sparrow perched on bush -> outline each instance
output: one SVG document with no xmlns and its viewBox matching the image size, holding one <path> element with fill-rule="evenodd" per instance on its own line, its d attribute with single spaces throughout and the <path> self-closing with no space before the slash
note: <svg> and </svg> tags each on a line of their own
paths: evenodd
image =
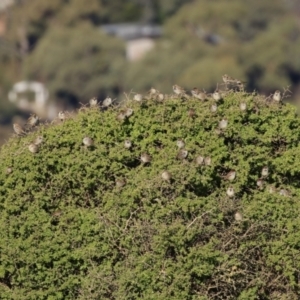
<svg viewBox="0 0 300 300">
<path fill-rule="evenodd" d="M 125 111 L 125 116 L 129 118 L 131 115 L 132 117 L 133 111 L 133 109 L 129 108 L 128 107 Z"/>
<path fill-rule="evenodd" d="M 224 177 L 225 180 L 233 181 L 234 180 L 236 176 L 236 171 L 234 170 L 232 170 L 228 172 Z"/>
<path fill-rule="evenodd" d="M 234 83 L 237 81 L 237 80 L 233 78 L 226 74 L 225 73 L 222 77 L 222 79 L 225 84 Z"/>
<path fill-rule="evenodd" d="M 290 194 L 290 192 L 285 189 L 280 189 L 279 194 L 282 196 L 289 196 Z"/>
<path fill-rule="evenodd" d="M 96 107 L 98 105 L 98 101 L 96 97 L 94 97 L 89 100 L 90 107 Z"/>
<path fill-rule="evenodd" d="M 158 90 L 152 87 L 151 87 L 148 93 L 150 96 L 151 97 L 152 95 L 152 97 L 157 95 L 159 92 Z"/>
<path fill-rule="evenodd" d="M 37 125 L 38 125 L 39 121 L 39 117 L 35 114 L 33 113 L 28 119 L 26 125 L 30 126 L 28 127 L 33 127 Z"/>
<path fill-rule="evenodd" d="M 180 149 L 177 155 L 177 158 L 182 160 L 183 159 L 187 158 L 188 154 L 188 151 L 185 149 Z"/>
<path fill-rule="evenodd" d="M 245 82 L 240 81 L 242 80 L 235 79 L 226 74 L 222 76 L 222 79 L 226 86 L 231 85 L 233 85 L 237 87 L 241 90 L 245 89 L 244 88 L 244 84 Z"/>
<path fill-rule="evenodd" d="M 121 187 L 125 186 L 126 182 L 126 180 L 122 178 L 118 178 L 120 179 L 116 179 L 115 183 L 117 188 L 121 188 Z"/>
<path fill-rule="evenodd" d="M 16 134 L 20 136 L 25 134 L 25 132 L 22 126 L 16 123 L 14 123 L 13 126 L 13 128 Z"/>
<path fill-rule="evenodd" d="M 238 221 L 242 221 L 243 217 L 241 213 L 240 212 L 236 212 L 234 216 L 235 220 Z"/>
<path fill-rule="evenodd" d="M 64 121 L 66 119 L 66 115 L 64 111 L 60 111 L 58 114 L 58 117 L 60 121 Z"/>
<path fill-rule="evenodd" d="M 263 177 L 267 177 L 269 174 L 269 170 L 268 166 L 264 166 L 261 171 L 261 176 Z"/>
<path fill-rule="evenodd" d="M 202 165 L 204 162 L 204 157 L 200 155 L 198 155 L 195 160 L 196 164 L 198 165 Z"/>
<path fill-rule="evenodd" d="M 123 110 L 119 112 L 116 118 L 118 121 L 124 121 L 126 119 L 126 115 L 124 110 Z"/>
<path fill-rule="evenodd" d="M 205 92 L 203 92 L 196 88 L 193 88 L 191 91 L 192 95 L 196 98 L 200 100 L 205 100 L 207 97 Z"/>
<path fill-rule="evenodd" d="M 93 139 L 87 136 L 85 137 L 84 137 L 82 141 L 85 146 L 88 147 L 93 146 L 94 144 L 94 143 Z"/>
<path fill-rule="evenodd" d="M 139 102 L 143 100 L 143 98 L 142 94 L 137 93 L 137 94 L 134 95 L 133 100 L 138 101 Z"/>
<path fill-rule="evenodd" d="M 269 187 L 268 185 L 268 192 L 273 194 L 274 193 L 276 192 L 276 187 L 274 185 L 270 185 Z"/>
<path fill-rule="evenodd" d="M 124 146 L 126 149 L 130 149 L 132 146 L 132 142 L 128 139 L 127 138 L 124 142 Z"/>
<path fill-rule="evenodd" d="M 241 102 L 239 106 L 241 111 L 245 111 L 247 108 L 247 104 L 245 102 Z"/>
<path fill-rule="evenodd" d="M 263 178 L 259 178 L 256 182 L 256 183 L 259 189 L 260 188 L 261 189 L 263 187 L 264 183 L 264 179 Z"/>
<path fill-rule="evenodd" d="M 171 175 L 167 170 L 164 170 L 161 175 L 162 179 L 166 181 L 170 182 L 172 176 Z"/>
<path fill-rule="evenodd" d="M 184 89 L 178 85 L 174 84 L 176 85 L 173 85 L 173 90 L 176 95 L 182 95 L 186 93 Z"/>
<path fill-rule="evenodd" d="M 103 100 L 102 105 L 102 106 L 106 108 L 110 106 L 112 103 L 112 98 L 108 97 L 107 98 Z"/>
<path fill-rule="evenodd" d="M 215 93 L 212 94 L 213 99 L 216 101 L 218 101 L 222 99 L 222 97 L 219 91 L 217 90 L 213 92 Z"/>
<path fill-rule="evenodd" d="M 191 108 L 191 109 L 188 110 L 188 115 L 190 118 L 194 118 L 196 115 L 196 114 L 195 110 Z"/>
<path fill-rule="evenodd" d="M 33 141 L 33 145 L 34 144 L 38 146 L 43 142 L 43 136 L 37 136 L 35 140 Z"/>
<path fill-rule="evenodd" d="M 13 172 L 13 168 L 11 167 L 7 167 L 6 172 L 7 175 L 12 173 Z"/>
<path fill-rule="evenodd" d="M 186 93 L 186 91 L 181 87 L 177 85 L 173 85 L 173 90 L 175 94 L 181 97 L 190 98 Z"/>
<path fill-rule="evenodd" d="M 222 132 L 219 128 L 215 128 L 215 133 L 218 135 L 222 134 Z"/>
<path fill-rule="evenodd" d="M 209 157 L 205 157 L 204 161 L 204 165 L 209 166 L 210 166 L 212 161 L 211 158 L 212 157 L 207 156 Z"/>
<path fill-rule="evenodd" d="M 223 118 L 219 123 L 219 127 L 220 129 L 224 129 L 227 128 L 228 124 L 228 120 L 225 118 Z"/>
<path fill-rule="evenodd" d="M 33 143 L 32 143 L 30 144 L 29 144 L 28 148 L 31 153 L 37 153 L 39 149 L 38 145 L 37 145 Z"/>
<path fill-rule="evenodd" d="M 234 196 L 235 194 L 234 190 L 232 186 L 229 186 L 226 191 L 226 194 L 229 196 L 227 197 L 231 197 L 230 198 Z"/>
<path fill-rule="evenodd" d="M 160 93 L 159 93 L 157 97 L 157 98 L 159 101 L 163 101 L 165 97 L 164 94 Z"/>
<path fill-rule="evenodd" d="M 276 102 L 280 102 L 282 98 L 281 96 L 281 92 L 278 90 L 277 89 L 273 95 L 273 100 Z"/>
<path fill-rule="evenodd" d="M 145 163 L 150 163 L 152 159 L 152 158 L 149 154 L 145 153 L 142 153 L 140 159 L 142 163 L 147 164 Z"/>
<path fill-rule="evenodd" d="M 214 112 L 212 113 L 216 112 L 218 107 L 217 104 L 213 103 L 215 104 L 212 104 L 210 108 L 211 112 Z"/>
<path fill-rule="evenodd" d="M 183 139 L 178 139 L 176 142 L 177 147 L 180 149 L 184 148 L 185 147 L 185 143 Z"/>
</svg>

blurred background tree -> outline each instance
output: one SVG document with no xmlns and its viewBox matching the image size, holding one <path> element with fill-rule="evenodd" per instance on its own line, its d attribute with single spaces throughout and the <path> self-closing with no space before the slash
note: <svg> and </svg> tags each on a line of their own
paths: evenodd
<svg viewBox="0 0 300 300">
<path fill-rule="evenodd" d="M 165 35 L 155 49 L 141 61 L 128 68 L 125 85 L 127 89 L 133 86 L 139 90 L 146 90 L 151 85 L 156 85 L 159 89 L 170 93 L 172 84 L 177 83 L 190 89 L 196 86 L 213 90 L 223 74 L 228 74 L 246 81 L 249 89 L 257 89 L 268 94 L 276 89 L 292 84 L 295 90 L 299 83 L 300 68 L 298 52 L 300 45 L 299 35 L 300 31 L 297 16 L 292 13 L 291 8 L 283 0 L 242 2 L 238 0 L 229 1 L 221 0 L 214 1 L 198 0 L 184 6 L 173 17 L 169 18 L 165 25 Z M 147 69 L 147 78 L 139 75 Z"/>
<path fill-rule="evenodd" d="M 216 0 L 172 0 L 168 1 L 150 0 L 116 0 L 112 1 L 100 0 L 89 0 L 88 6 L 84 0 L 23 0 L 17 2 L 9 9 L 7 29 L 0 41 L 0 66 L 2 71 L 0 78 L 0 108 L 5 106 L 0 120 L 7 120 L 16 111 L 7 106 L 7 94 L 13 84 L 21 80 L 31 79 L 43 82 L 49 90 L 52 101 L 66 105 L 87 102 L 92 95 L 102 98 L 108 95 L 121 98 L 123 91 L 146 92 L 152 85 L 166 93 L 170 93 L 172 85 L 176 83 L 188 89 L 196 87 L 212 91 L 225 73 L 245 81 L 249 90 L 255 89 L 266 94 L 290 85 L 293 92 L 293 100 L 297 99 L 300 76 L 300 59 L 298 55 L 300 30 L 298 18 L 300 9 L 297 0 L 238 1 Z M 126 23 L 129 22 L 140 24 L 159 23 L 163 28 L 163 35 L 156 43 L 155 48 L 138 61 L 130 62 L 125 57 L 126 42 L 115 37 L 108 36 L 101 31 L 100 26 L 104 24 Z"/>
<path fill-rule="evenodd" d="M 73 27 L 54 27 L 45 34 L 33 52 L 25 58 L 23 65 L 24 77 L 47 83 L 47 87 L 51 91 L 54 98 L 76 106 L 78 100 L 85 99 L 89 99 L 94 96 L 106 97 L 108 95 L 112 95 L 116 96 L 122 89 L 121 80 L 123 67 L 125 63 L 124 52 L 125 52 L 124 45 L 120 40 L 109 36 L 88 24 L 81 23 Z"/>
</svg>

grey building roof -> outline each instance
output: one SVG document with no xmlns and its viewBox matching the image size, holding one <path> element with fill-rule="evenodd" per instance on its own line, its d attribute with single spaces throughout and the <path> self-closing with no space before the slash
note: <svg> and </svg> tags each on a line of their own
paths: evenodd
<svg viewBox="0 0 300 300">
<path fill-rule="evenodd" d="M 100 29 L 107 33 L 107 34 L 116 36 L 121 38 L 125 40 L 129 40 L 141 38 L 146 37 L 153 37 L 151 38 L 160 37 L 162 34 L 162 27 L 158 25 L 144 24 L 126 23 L 120 24 L 112 24 L 104 25 L 100 26 Z"/>
</svg>

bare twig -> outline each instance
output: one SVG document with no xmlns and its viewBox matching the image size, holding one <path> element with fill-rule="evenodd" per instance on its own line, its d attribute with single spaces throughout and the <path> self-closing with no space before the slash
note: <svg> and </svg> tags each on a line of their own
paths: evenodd
<svg viewBox="0 0 300 300">
<path fill-rule="evenodd" d="M 199 216 L 198 216 L 188 225 L 187 226 L 188 229 L 197 219 L 201 218 L 207 214 L 212 212 L 214 210 L 212 209 L 208 211 Z"/>
</svg>

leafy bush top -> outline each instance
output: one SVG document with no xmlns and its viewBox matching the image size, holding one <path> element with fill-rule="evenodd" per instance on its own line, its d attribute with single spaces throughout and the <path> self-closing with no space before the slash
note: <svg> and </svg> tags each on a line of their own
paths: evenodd
<svg viewBox="0 0 300 300">
<path fill-rule="evenodd" d="M 258 95 L 239 92 L 229 92 L 218 105 L 217 113 L 210 112 L 211 100 L 203 102 L 193 98 L 186 100 L 169 98 L 162 102 L 147 100 L 140 103 L 130 100 L 121 107 L 110 108 L 105 111 L 95 108 L 83 108 L 76 114 L 70 114 L 66 121 L 50 125 L 41 125 L 38 130 L 24 137 L 13 137 L 1 150 L 0 199 L 0 282 L 1 299 L 242 299 L 299 299 L 300 242 L 299 197 L 300 193 L 299 128 L 300 123 L 293 106 L 275 104 Z M 30 153 L 27 146 L 39 134 L 45 138 L 37 154 Z M 183 139 L 189 156 L 183 159 L 178 156 L 177 139 Z M 269 176 L 262 178 L 263 185 L 260 189 L 257 185 L 263 166 L 269 166 Z M 133 115 L 120 122 L 118 115 L 127 108 L 133 108 Z M 196 165 L 197 156 L 211 157 L 211 165 Z M 238 174 L 232 183 L 225 180 L 224 175 L 233 168 Z M 94 139 L 94 146 L 86 148 L 81 142 L 86 135 Z M 152 159 L 150 163 L 141 163 L 141 153 L 148 153 Z M 224 118 L 228 118 L 228 127 L 220 131 L 219 122 Z M 172 175 L 170 181 L 163 180 L 161 175 L 166 170 Z M 227 197 L 226 190 L 231 185 L 235 192 L 234 197 Z M 123 142 L 129 138 L 134 146 L 126 150 Z M 236 211 L 244 215 L 241 221 L 234 220 Z M 241 102 L 247 103 L 247 110 L 242 112 L 239 107 Z"/>
</svg>

